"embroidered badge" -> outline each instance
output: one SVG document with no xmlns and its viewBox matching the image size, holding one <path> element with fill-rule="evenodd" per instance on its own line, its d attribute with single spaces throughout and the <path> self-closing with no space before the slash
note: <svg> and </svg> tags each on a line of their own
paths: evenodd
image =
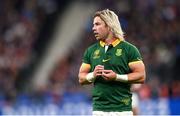
<svg viewBox="0 0 180 116">
<path fill-rule="evenodd" d="M 122 99 L 121 102 L 122 102 L 126 105 L 128 105 L 130 103 L 130 99 L 128 98 L 124 98 L 126 99 Z"/>
<path fill-rule="evenodd" d="M 96 59 L 100 57 L 100 50 L 96 50 L 93 55 L 93 59 Z"/>
<path fill-rule="evenodd" d="M 117 56 L 121 56 L 122 54 L 122 49 L 117 49 L 115 55 Z"/>
</svg>

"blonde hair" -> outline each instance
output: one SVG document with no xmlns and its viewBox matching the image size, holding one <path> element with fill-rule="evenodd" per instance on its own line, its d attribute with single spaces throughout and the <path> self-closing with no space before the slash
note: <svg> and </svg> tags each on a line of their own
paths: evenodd
<svg viewBox="0 0 180 116">
<path fill-rule="evenodd" d="M 108 9 L 100 11 L 97 11 L 94 16 L 94 17 L 98 16 L 110 27 L 112 32 L 113 32 L 114 36 L 120 39 L 124 40 L 124 32 L 122 30 L 118 17 L 114 12 Z"/>
</svg>

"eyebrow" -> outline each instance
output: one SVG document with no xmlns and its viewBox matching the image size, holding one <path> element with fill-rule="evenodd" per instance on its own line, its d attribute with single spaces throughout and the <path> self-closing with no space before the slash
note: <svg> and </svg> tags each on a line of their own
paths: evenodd
<svg viewBox="0 0 180 116">
<path fill-rule="evenodd" d="M 100 22 L 94 22 L 96 23 L 92 23 L 95 24 L 100 24 Z"/>
</svg>

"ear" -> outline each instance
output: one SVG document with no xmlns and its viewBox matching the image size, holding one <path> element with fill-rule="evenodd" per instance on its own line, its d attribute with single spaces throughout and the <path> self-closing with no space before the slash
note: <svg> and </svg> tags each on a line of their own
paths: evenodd
<svg viewBox="0 0 180 116">
<path fill-rule="evenodd" d="M 111 32 L 113 32 L 113 29 L 109 27 L 108 26 L 108 30 Z"/>
<path fill-rule="evenodd" d="M 108 26 L 107 25 L 108 31 L 112 31 L 112 29 Z"/>
</svg>

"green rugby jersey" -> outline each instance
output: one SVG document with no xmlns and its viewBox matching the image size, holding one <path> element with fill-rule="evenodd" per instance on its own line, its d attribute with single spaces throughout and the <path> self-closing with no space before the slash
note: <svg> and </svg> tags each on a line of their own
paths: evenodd
<svg viewBox="0 0 180 116">
<path fill-rule="evenodd" d="M 92 72 L 94 69 L 96 65 L 104 65 L 105 70 L 106 69 L 110 69 L 119 74 L 127 74 L 131 72 L 131 71 L 128 64 L 142 59 L 140 54 L 137 48 L 133 45 L 125 41 L 121 41 L 118 39 L 111 44 L 114 45 L 105 52 L 105 43 L 101 41 L 96 43 L 91 46 L 85 51 L 83 59 L 83 63 L 90 64 L 91 68 L 90 71 Z M 131 99 L 132 95 L 130 91 L 130 84 L 117 81 L 107 81 L 102 78 L 104 77 L 98 76 L 94 82 L 93 93 L 92 91 L 93 101 L 93 111 L 108 111 L 106 112 L 113 111 L 120 111 L 118 112 L 125 111 L 131 111 L 132 109 L 131 104 L 132 100 Z"/>
</svg>

